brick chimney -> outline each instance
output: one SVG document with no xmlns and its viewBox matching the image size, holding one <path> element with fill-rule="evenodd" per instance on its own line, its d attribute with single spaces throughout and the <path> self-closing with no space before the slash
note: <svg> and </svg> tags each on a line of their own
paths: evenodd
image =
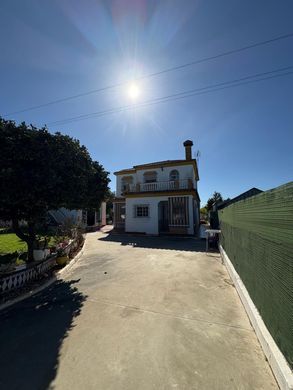
<svg viewBox="0 0 293 390">
<path fill-rule="evenodd" d="M 190 140 L 186 140 L 183 144 L 185 148 L 185 154 L 186 160 L 190 161 L 191 159 L 192 161 L 192 150 L 193 142 Z"/>
</svg>

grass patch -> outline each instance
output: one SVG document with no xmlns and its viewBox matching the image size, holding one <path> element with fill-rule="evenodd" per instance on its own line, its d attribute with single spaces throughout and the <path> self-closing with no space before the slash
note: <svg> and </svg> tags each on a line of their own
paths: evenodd
<svg viewBox="0 0 293 390">
<path fill-rule="evenodd" d="M 9 233 L 5 234 L 0 234 L 0 254 L 5 254 L 12 253 L 16 251 L 21 252 L 27 252 L 27 244 L 23 241 L 17 237 L 15 233 Z M 49 247 L 55 245 L 55 241 L 54 237 L 50 237 L 50 239 L 48 245 Z"/>
<path fill-rule="evenodd" d="M 7 234 L 1 234 L 0 237 L 0 252 L 1 254 L 12 253 L 16 251 L 23 252 L 27 251 L 27 246 L 25 242 L 21 240 L 13 233 L 9 233 Z"/>
</svg>

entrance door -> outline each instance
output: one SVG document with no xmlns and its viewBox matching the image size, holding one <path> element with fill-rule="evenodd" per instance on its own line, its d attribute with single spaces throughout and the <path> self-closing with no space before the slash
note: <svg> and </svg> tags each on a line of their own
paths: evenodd
<svg viewBox="0 0 293 390">
<path fill-rule="evenodd" d="M 125 202 L 115 202 L 114 205 L 114 228 L 118 230 L 124 230 L 125 228 L 125 216 L 126 218 L 125 209 Z"/>
<path fill-rule="evenodd" d="M 87 213 L 87 225 L 90 226 L 91 226 L 95 225 L 96 221 L 95 220 L 95 214 L 96 214 L 94 210 L 88 210 Z"/>
<path fill-rule="evenodd" d="M 159 226 L 159 233 L 169 232 L 169 226 L 168 207 L 168 201 L 162 201 L 158 203 L 158 208 Z"/>
</svg>

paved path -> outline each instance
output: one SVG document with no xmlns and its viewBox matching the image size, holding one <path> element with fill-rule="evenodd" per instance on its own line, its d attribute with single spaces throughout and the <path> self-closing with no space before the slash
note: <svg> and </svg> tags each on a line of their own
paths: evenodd
<svg viewBox="0 0 293 390">
<path fill-rule="evenodd" d="M 9 390 L 18 389 L 127 390 L 182 390 L 277 389 L 276 383 L 230 279 L 217 254 L 207 254 L 201 250 L 205 245 L 192 239 L 179 239 L 110 235 L 103 233 L 90 233 L 87 237 L 84 254 L 63 281 L 1 313 L 0 320 L 0 388 Z"/>
</svg>

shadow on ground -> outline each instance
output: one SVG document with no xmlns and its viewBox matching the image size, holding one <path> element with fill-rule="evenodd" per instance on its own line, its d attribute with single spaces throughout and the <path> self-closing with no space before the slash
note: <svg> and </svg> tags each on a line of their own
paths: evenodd
<svg viewBox="0 0 293 390">
<path fill-rule="evenodd" d="M 50 388 L 50 384 L 55 378 L 58 366 L 60 348 L 64 339 L 72 328 L 74 319 L 79 315 L 86 297 L 73 286 L 80 280 L 62 281 L 57 282 L 42 292 L 0 313 L 0 346 L 1 350 L 0 359 L 0 388 L 10 390 L 29 389 L 44 390 Z"/>
<path fill-rule="evenodd" d="M 111 232 L 107 236 L 97 239 L 100 241 L 117 242 L 124 246 L 128 245 L 134 247 L 157 249 L 175 250 L 199 252 L 205 252 L 205 241 L 192 237 L 158 236 L 160 237 L 152 236 L 144 236 Z"/>
</svg>

